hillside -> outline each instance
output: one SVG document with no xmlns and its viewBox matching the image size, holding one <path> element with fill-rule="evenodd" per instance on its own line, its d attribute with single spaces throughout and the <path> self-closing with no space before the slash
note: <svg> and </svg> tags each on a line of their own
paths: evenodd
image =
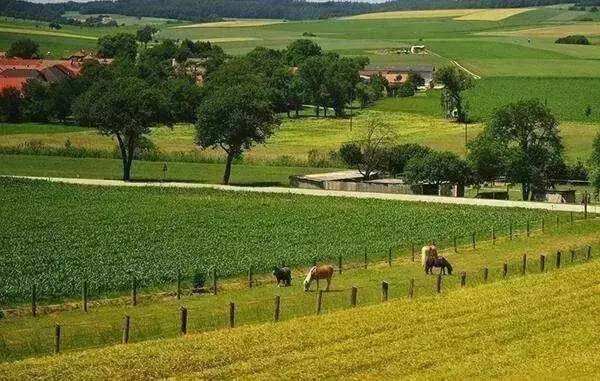
<svg viewBox="0 0 600 381">
<path fill-rule="evenodd" d="M 163 340 L 28 360 L 0 366 L 0 379 L 109 379 L 120 378 L 135 379 L 168 377 L 191 378 L 323 378 L 327 377 L 374 378 L 462 379 L 467 378 L 591 378 L 599 373 L 596 365 L 600 360 L 596 332 L 600 319 L 600 304 L 596 303 L 600 292 L 600 282 L 596 275 L 600 269 L 600 262 L 596 261 L 541 275 L 532 275 L 472 288 L 450 292 L 442 297 L 423 297 L 410 301 L 406 299 L 364 308 L 341 311 L 322 316 L 296 319 L 276 324 L 264 324 L 189 336 L 182 339 Z"/>
</svg>

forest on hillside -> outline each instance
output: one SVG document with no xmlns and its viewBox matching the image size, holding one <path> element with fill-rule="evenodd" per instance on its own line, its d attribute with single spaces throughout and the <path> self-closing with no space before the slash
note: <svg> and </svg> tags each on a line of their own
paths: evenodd
<svg viewBox="0 0 600 381">
<path fill-rule="evenodd" d="M 48 4 L 31 3 L 23 0 L 2 0 L 0 4 L 0 15 L 10 17 L 48 21 L 58 21 L 66 11 L 78 11 L 83 14 L 113 13 L 134 16 L 157 17 L 196 21 L 224 18 L 269 18 L 295 20 L 310 19 L 321 19 L 372 12 L 403 10 L 459 8 L 500 8 L 540 6 L 567 2 L 563 0 L 397 0 L 379 4 L 374 4 L 359 2 L 309 2 L 302 0 L 136 0 L 96 1 L 85 3 L 72 2 Z"/>
</svg>

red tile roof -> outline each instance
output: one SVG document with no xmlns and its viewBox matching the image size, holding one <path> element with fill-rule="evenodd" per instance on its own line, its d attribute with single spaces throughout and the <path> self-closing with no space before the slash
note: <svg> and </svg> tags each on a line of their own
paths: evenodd
<svg viewBox="0 0 600 381">
<path fill-rule="evenodd" d="M 28 79 L 29 78 L 18 77 L 16 78 L 0 78 L 0 91 L 1 91 L 8 88 L 14 88 L 20 91 L 22 90 Z"/>
</svg>

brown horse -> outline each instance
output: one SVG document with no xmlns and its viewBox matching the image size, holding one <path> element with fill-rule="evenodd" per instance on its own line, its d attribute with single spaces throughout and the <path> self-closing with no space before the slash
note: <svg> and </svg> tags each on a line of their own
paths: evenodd
<svg viewBox="0 0 600 381">
<path fill-rule="evenodd" d="M 304 291 L 309 291 L 310 285 L 313 280 L 317 280 L 317 290 L 319 287 L 319 279 L 327 279 L 327 285 L 326 289 L 328 292 L 330 285 L 331 281 L 334 271 L 334 267 L 330 265 L 323 265 L 321 266 L 314 266 L 310 268 L 304 281 Z"/>
</svg>

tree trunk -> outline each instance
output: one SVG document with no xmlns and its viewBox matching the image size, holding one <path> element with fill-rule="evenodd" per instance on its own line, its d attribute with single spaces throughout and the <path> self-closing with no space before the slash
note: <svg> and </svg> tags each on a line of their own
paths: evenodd
<svg viewBox="0 0 600 381">
<path fill-rule="evenodd" d="M 116 134 L 116 136 L 121 154 L 122 161 L 123 167 L 123 181 L 129 181 L 130 179 L 131 160 L 129 160 L 127 149 L 122 137 L 120 134 Z"/>
<path fill-rule="evenodd" d="M 223 184 L 228 185 L 230 180 L 231 171 L 232 163 L 235 157 L 234 150 L 230 150 L 227 154 L 227 158 L 225 170 L 223 178 Z"/>
<path fill-rule="evenodd" d="M 126 181 L 130 181 L 131 179 L 131 168 L 133 159 L 133 155 L 130 154 L 128 159 L 124 161 L 123 174 L 123 180 Z"/>
<path fill-rule="evenodd" d="M 318 104 L 315 107 L 316 116 L 319 117 L 320 115 L 320 108 Z"/>
<path fill-rule="evenodd" d="M 299 115 L 299 105 L 297 104 L 295 108 L 295 116 L 298 117 Z"/>
<path fill-rule="evenodd" d="M 291 117 L 290 113 L 290 109 L 288 108 L 286 109 L 287 117 L 290 118 Z"/>
<path fill-rule="evenodd" d="M 522 183 L 522 195 L 523 201 L 528 201 L 529 199 L 530 191 L 530 187 L 528 183 Z"/>
</svg>

